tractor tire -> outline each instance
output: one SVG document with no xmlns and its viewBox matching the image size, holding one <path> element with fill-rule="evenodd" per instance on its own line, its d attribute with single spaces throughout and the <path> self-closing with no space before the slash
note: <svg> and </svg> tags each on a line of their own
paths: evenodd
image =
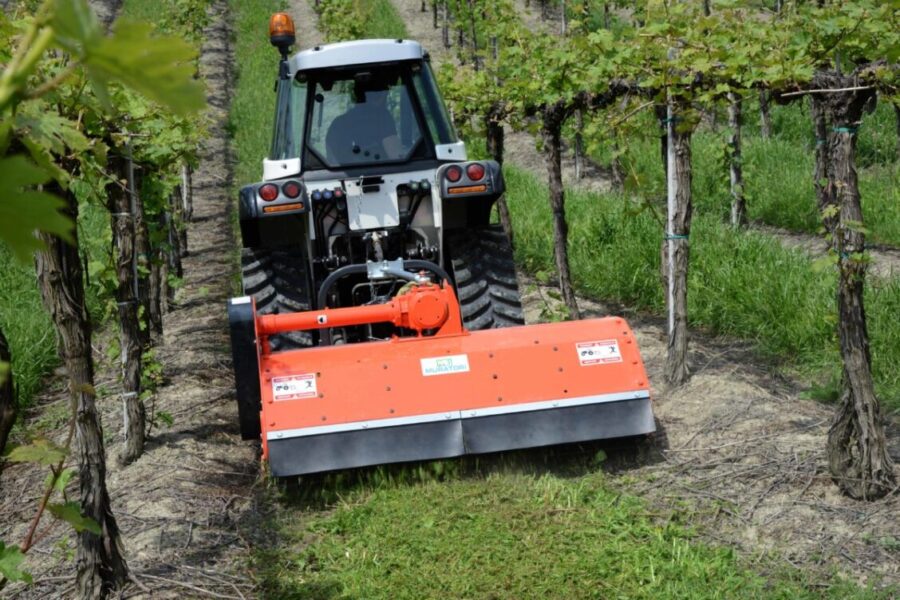
<svg viewBox="0 0 900 600">
<path fill-rule="evenodd" d="M 449 255 L 464 325 L 468 330 L 478 330 L 523 325 L 524 319 L 511 246 L 505 233 L 498 224 L 482 228 L 450 231 L 445 234 L 444 247 Z"/>
<path fill-rule="evenodd" d="M 243 248 L 242 253 L 242 282 L 244 294 L 255 299 L 256 309 L 259 314 L 277 314 L 310 310 L 311 307 L 307 274 L 308 267 L 306 258 L 302 248 L 287 247 L 274 249 L 266 248 Z M 272 351 L 279 351 L 306 348 L 314 345 L 313 333 L 306 330 L 275 335 L 268 338 Z"/>
</svg>

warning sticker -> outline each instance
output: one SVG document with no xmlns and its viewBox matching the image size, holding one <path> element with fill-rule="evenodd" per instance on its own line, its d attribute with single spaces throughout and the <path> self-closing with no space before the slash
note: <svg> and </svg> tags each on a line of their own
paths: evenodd
<svg viewBox="0 0 900 600">
<path fill-rule="evenodd" d="M 582 366 L 623 362 L 617 340 L 609 340 L 593 341 L 576 343 L 576 347 L 580 364 Z"/>
<path fill-rule="evenodd" d="M 423 376 L 431 376 L 465 372 L 469 372 L 469 364 L 467 354 L 441 357 L 427 358 L 420 359 L 421 367 Z"/>
<path fill-rule="evenodd" d="M 281 401 L 292 400 L 316 397 L 318 394 L 316 381 L 316 377 L 314 373 L 309 373 L 272 378 L 272 383 L 273 397 L 274 401 Z"/>
</svg>

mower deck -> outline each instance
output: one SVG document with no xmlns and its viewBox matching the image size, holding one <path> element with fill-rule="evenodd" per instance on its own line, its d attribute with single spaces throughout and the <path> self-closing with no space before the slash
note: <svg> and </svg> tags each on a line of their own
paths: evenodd
<svg viewBox="0 0 900 600">
<path fill-rule="evenodd" d="M 442 458 L 556 444 L 646 434 L 655 430 L 646 375 L 631 331 L 621 318 L 591 320 L 479 331 L 432 337 L 400 338 L 392 340 L 260 355 L 263 448 L 276 477 L 380 464 Z"/>
</svg>

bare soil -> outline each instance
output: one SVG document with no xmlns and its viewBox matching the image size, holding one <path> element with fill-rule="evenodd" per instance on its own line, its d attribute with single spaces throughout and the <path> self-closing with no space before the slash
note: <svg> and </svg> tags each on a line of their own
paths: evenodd
<svg viewBox="0 0 900 600">
<path fill-rule="evenodd" d="M 772 554 L 787 563 L 820 572 L 825 578 L 836 569 L 865 581 L 900 584 L 900 490 L 895 490 L 885 499 L 867 504 L 842 497 L 829 477 L 824 449 L 833 408 L 801 397 L 801 385 L 776 374 L 776 366 L 763 363 L 750 349 L 750 344 L 691 331 L 690 349 L 691 380 L 681 388 L 667 389 L 662 382 L 667 340 L 662 320 L 579 298 L 584 318 L 621 314 L 627 317 L 637 336 L 651 383 L 659 430 L 651 444 L 635 448 L 628 446 L 610 454 L 610 469 L 619 474 L 619 482 L 664 508 L 690 506 L 692 520 L 710 541 L 736 546 L 749 558 Z M 392 0 L 405 21 L 411 38 L 421 41 L 431 53 L 434 64 L 456 59 L 452 52 L 444 49 L 440 29 L 433 29 L 430 12 L 421 13 L 418 0 Z M 539 285 L 520 274 L 527 321 L 533 324 L 559 311 L 558 289 Z M 533 137 L 525 132 L 508 135 L 507 161 L 542 178 L 546 171 Z M 529 12 L 519 0 L 522 18 L 533 27 L 559 27 L 550 20 L 542 21 L 535 1 Z M 889 432 L 892 457 L 900 464 L 900 430 L 892 423 Z M 575 180 L 572 156 L 567 157 L 569 181 Z M 597 170 L 583 181 L 589 184 L 599 176 Z M 608 178 L 600 174 L 600 186 L 608 186 Z"/>
<path fill-rule="evenodd" d="M 822 258 L 828 255 L 831 244 L 823 237 L 807 233 L 790 231 L 764 225 L 756 225 L 754 228 L 767 234 L 778 240 L 784 247 L 800 250 L 814 259 Z M 882 279 L 888 279 L 900 277 L 900 249 L 882 246 L 866 248 L 870 259 L 867 274 Z"/>
</svg>

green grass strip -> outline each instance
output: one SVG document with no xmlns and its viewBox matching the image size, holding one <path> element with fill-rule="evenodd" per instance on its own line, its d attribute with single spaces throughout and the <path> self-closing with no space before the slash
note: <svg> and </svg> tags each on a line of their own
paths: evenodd
<svg viewBox="0 0 900 600">
<path fill-rule="evenodd" d="M 319 28 L 329 42 L 335 42 L 359 39 L 398 39 L 407 37 L 406 25 L 389 0 L 321 0 L 316 8 L 319 15 Z"/>
<path fill-rule="evenodd" d="M 509 474 L 354 491 L 331 513 L 313 515 L 305 528 L 285 522 L 277 525 L 284 536 L 282 545 L 257 555 L 255 563 L 261 574 L 264 598 L 470 599 L 619 598 L 639 599 L 732 598 L 889 598 L 889 592 L 875 593 L 835 579 L 825 589 L 810 587 L 802 571 L 772 565 L 765 577 L 743 565 L 733 549 L 711 547 L 694 539 L 689 527 L 690 513 L 657 514 L 640 500 L 612 487 L 601 472 L 570 476 Z"/>
<path fill-rule="evenodd" d="M 235 53 L 237 66 L 235 87 L 231 105 L 229 127 L 233 135 L 233 146 L 237 160 L 234 182 L 237 187 L 260 180 L 262 171 L 262 160 L 269 155 L 275 102 L 274 84 L 277 76 L 279 56 L 276 49 L 271 46 L 267 34 L 268 19 L 271 14 L 285 9 L 285 3 L 280 0 L 244 0 L 231 4 L 234 13 Z"/>
</svg>

